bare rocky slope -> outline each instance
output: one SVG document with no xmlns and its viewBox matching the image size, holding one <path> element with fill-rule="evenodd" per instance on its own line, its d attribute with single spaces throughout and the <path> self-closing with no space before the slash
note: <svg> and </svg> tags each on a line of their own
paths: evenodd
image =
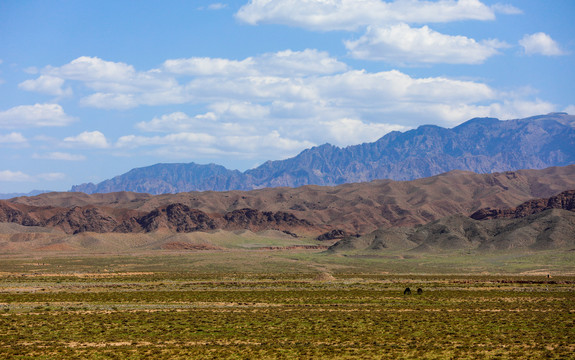
<svg viewBox="0 0 575 360">
<path fill-rule="evenodd" d="M 551 197 L 527 201 L 516 207 L 504 209 L 480 209 L 469 217 L 460 214 L 452 215 L 419 227 L 405 228 L 380 229 L 360 238 L 348 237 L 331 246 L 329 250 L 333 252 L 365 250 L 372 251 L 409 250 L 414 251 L 437 251 L 471 249 L 486 250 L 528 250 L 575 249 L 575 190 L 570 190 Z"/>
<path fill-rule="evenodd" d="M 333 187 L 307 186 L 296 188 L 273 188 L 250 191 L 210 192 L 197 192 L 157 195 L 124 192 L 104 194 L 62 193 L 49 193 L 31 197 L 22 197 L 0 202 L 0 222 L 11 222 L 29 226 L 46 226 L 58 228 L 67 233 L 87 232 L 146 232 L 162 229 L 175 232 L 202 231 L 213 229 L 248 229 L 256 231 L 271 229 L 316 236 L 327 233 L 326 238 L 336 238 L 351 234 L 366 234 L 381 227 L 408 226 L 423 224 L 454 214 L 470 214 L 484 208 L 510 208 L 534 198 L 550 197 L 566 190 L 575 189 L 575 165 L 538 170 L 526 170 L 489 174 L 456 171 L 412 181 L 379 180 L 368 183 L 345 184 Z"/>
<path fill-rule="evenodd" d="M 472 214 L 470 217 L 476 220 L 496 219 L 505 218 L 520 218 L 535 214 L 551 209 L 560 209 L 572 211 L 575 211 L 575 190 L 570 190 L 548 198 L 533 199 L 513 208 L 503 209 L 495 209 L 489 208 L 481 209 Z"/>
<path fill-rule="evenodd" d="M 136 169 L 97 184 L 88 183 L 72 187 L 72 192 L 99 193 L 127 191 L 155 194 L 201 191 L 249 190 L 270 187 L 297 187 L 310 184 L 332 186 L 346 183 L 365 182 L 377 179 L 410 180 L 431 176 L 457 169 L 481 173 L 488 173 L 522 169 L 540 169 L 552 166 L 564 166 L 575 163 L 575 117 L 564 113 L 553 113 L 524 119 L 502 121 L 491 118 L 479 118 L 470 120 L 452 129 L 429 125 L 405 132 L 391 132 L 375 142 L 341 148 L 327 144 L 309 149 L 292 158 L 279 161 L 269 161 L 256 168 L 243 172 L 227 169 L 219 165 L 177 164 L 160 164 Z"/>
<path fill-rule="evenodd" d="M 545 250 L 560 249 L 571 250 L 575 249 L 575 212 L 558 209 L 549 209 L 542 212 L 516 219 L 494 219 L 481 221 L 472 219 L 463 215 L 452 215 L 419 227 L 403 228 L 380 229 L 359 238 L 349 237 L 342 239 L 328 249 L 332 252 L 387 252 L 399 250 L 414 252 L 438 252 L 460 250 L 499 250 L 504 251 Z"/>
</svg>

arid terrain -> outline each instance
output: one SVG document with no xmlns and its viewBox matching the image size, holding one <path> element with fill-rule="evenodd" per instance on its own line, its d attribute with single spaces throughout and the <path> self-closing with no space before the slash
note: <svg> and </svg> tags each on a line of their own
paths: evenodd
<svg viewBox="0 0 575 360">
<path fill-rule="evenodd" d="M 250 191 L 212 192 L 195 192 L 154 196 L 127 192 L 103 194 L 63 193 L 49 193 L 31 197 L 22 197 L 0 202 L 0 251 L 8 253 L 34 251 L 128 251 L 142 249 L 215 249 L 235 247 L 234 240 L 240 247 L 277 246 L 318 246 L 326 248 L 341 238 L 367 235 L 376 230 L 389 229 L 393 234 L 406 228 L 422 233 L 413 226 L 424 225 L 456 214 L 469 223 L 478 222 L 467 216 L 477 219 L 500 217 L 513 211 L 528 216 L 527 208 L 546 210 L 541 200 L 575 188 L 575 165 L 537 170 L 484 174 L 456 171 L 432 177 L 410 181 L 379 180 L 367 183 L 346 184 L 334 187 L 305 186 L 300 188 L 272 188 Z M 564 237 L 554 243 L 568 246 L 573 240 Z M 469 248 L 461 243 L 446 248 Z M 567 235 L 571 225 L 561 225 Z M 567 216 L 560 224 L 571 224 Z M 530 225 L 533 233 L 539 225 Z M 485 234 L 495 230 L 480 230 Z M 461 240 L 473 244 L 473 239 Z M 509 210 L 519 205 L 519 210 Z M 402 249 L 410 248 L 403 243 Z M 562 208 L 567 212 L 573 208 Z M 487 247 L 505 248 L 495 245 Z M 502 224 L 507 220 L 497 220 Z"/>
<path fill-rule="evenodd" d="M 329 187 L 313 186 L 225 192 L 197 192 L 155 196 L 126 192 L 105 194 L 51 193 L 0 201 L 0 357 L 54 359 L 146 358 L 195 359 L 230 358 L 371 358 L 390 359 L 487 358 L 518 359 L 569 358 L 575 350 L 573 320 L 575 281 L 575 166 L 480 175 L 458 171 L 408 182 L 378 181 Z"/>
</svg>

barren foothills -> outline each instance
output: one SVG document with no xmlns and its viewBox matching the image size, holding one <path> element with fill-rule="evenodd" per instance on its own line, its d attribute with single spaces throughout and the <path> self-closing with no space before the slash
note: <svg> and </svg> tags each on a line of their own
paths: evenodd
<svg viewBox="0 0 575 360">
<path fill-rule="evenodd" d="M 177 203 L 210 214 L 222 214 L 247 208 L 263 212 L 285 212 L 324 229 L 341 229 L 347 232 L 364 234 L 381 227 L 408 226 L 427 223 L 452 214 L 470 214 L 485 207 L 500 208 L 513 207 L 534 198 L 549 197 L 563 191 L 575 189 L 575 165 L 563 167 L 554 167 L 541 170 L 526 170 L 489 174 L 476 174 L 471 172 L 455 171 L 427 178 L 410 181 L 379 180 L 366 183 L 354 183 L 332 187 L 306 186 L 298 188 L 271 188 L 249 191 L 211 192 L 194 192 L 153 196 L 148 194 L 128 193 L 88 194 L 78 193 L 48 193 L 37 196 L 14 198 L 8 202 L 14 206 L 53 207 L 67 208 L 80 207 L 96 207 L 104 214 L 115 217 L 130 216 L 130 211 L 148 213 L 162 207 Z M 38 217 L 42 216 L 42 209 L 38 209 Z"/>
</svg>

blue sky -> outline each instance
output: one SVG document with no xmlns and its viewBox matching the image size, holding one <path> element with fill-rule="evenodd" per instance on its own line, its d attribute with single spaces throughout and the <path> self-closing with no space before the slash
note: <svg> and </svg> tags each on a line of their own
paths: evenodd
<svg viewBox="0 0 575 360">
<path fill-rule="evenodd" d="M 412 0 L 352 0 L 118 1 L 92 0 L 76 1 L 5 0 L 0 2 L 0 193 L 27 192 L 33 189 L 66 190 L 76 184 L 101 181 L 132 169 L 161 162 L 217 163 L 232 169 L 247 170 L 265 161 L 292 157 L 305 148 L 326 143 L 342 146 L 374 141 L 393 129 L 403 131 L 428 123 L 451 128 L 471 118 L 488 116 L 511 119 L 559 111 L 575 113 L 574 87 L 575 81 L 575 0 L 511 0 L 507 1 L 451 0 L 432 1 Z"/>
</svg>

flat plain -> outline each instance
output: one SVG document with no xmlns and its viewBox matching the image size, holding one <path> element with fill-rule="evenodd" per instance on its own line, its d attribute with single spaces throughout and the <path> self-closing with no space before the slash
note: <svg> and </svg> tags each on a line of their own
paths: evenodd
<svg viewBox="0 0 575 360">
<path fill-rule="evenodd" d="M 13 359 L 175 359 L 358 358 L 381 359 L 519 359 L 572 359 L 575 351 L 575 299 L 574 252 L 436 256 L 378 256 L 356 255 L 338 256 L 320 251 L 243 251 L 207 251 L 78 256 L 50 254 L 31 256 L 5 255 L 0 262 L 0 358 Z M 407 286 L 413 291 L 411 295 L 402 294 Z"/>
</svg>

